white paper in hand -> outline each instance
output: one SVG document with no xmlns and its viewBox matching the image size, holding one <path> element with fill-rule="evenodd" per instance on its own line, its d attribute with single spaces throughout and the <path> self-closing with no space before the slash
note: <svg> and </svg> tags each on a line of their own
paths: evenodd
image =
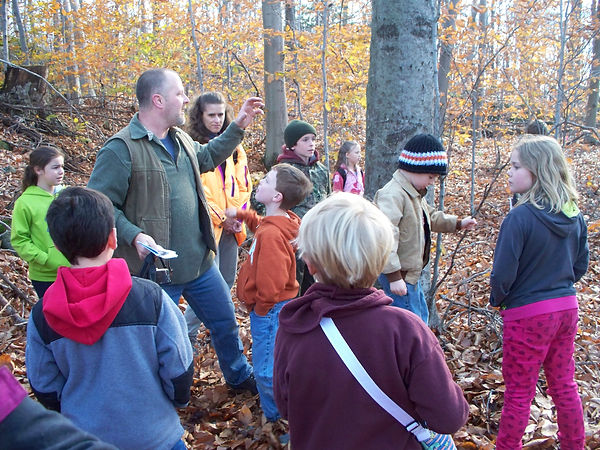
<svg viewBox="0 0 600 450">
<path fill-rule="evenodd" d="M 171 259 L 176 258 L 179 256 L 178 255 L 175 251 L 166 249 L 157 249 L 149 246 L 140 241 L 137 241 L 137 243 L 145 248 L 153 254 L 161 258 L 166 259 Z"/>
</svg>

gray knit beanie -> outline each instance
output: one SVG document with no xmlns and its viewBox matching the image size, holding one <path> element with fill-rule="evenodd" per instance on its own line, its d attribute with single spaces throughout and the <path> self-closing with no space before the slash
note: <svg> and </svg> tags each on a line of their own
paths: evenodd
<svg viewBox="0 0 600 450">
<path fill-rule="evenodd" d="M 292 149 L 296 144 L 301 137 L 307 134 L 312 134 L 317 135 L 316 131 L 314 127 L 306 122 L 299 120 L 295 119 L 288 123 L 284 131 L 284 141 L 287 148 Z"/>
</svg>

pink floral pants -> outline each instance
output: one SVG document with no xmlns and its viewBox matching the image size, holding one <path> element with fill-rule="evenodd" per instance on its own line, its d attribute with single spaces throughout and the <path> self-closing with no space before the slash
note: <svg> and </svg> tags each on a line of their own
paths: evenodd
<svg viewBox="0 0 600 450">
<path fill-rule="evenodd" d="M 503 359 L 502 370 L 506 388 L 496 447 L 497 450 L 513 450 L 522 448 L 522 437 L 529 420 L 531 403 L 535 395 L 540 368 L 544 367 L 549 393 L 553 400 L 557 410 L 558 434 L 561 450 L 579 450 L 584 448 L 585 435 L 582 404 L 574 378 L 574 341 L 577 330 L 578 312 L 576 308 L 563 311 L 549 313 L 504 323 L 503 332 Z"/>
</svg>

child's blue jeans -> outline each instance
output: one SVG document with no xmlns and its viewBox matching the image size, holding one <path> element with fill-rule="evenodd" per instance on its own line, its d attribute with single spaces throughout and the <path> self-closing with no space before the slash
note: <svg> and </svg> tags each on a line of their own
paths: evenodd
<svg viewBox="0 0 600 450">
<path fill-rule="evenodd" d="M 406 283 L 407 291 L 407 295 L 401 296 L 394 294 L 390 291 L 390 284 L 385 274 L 382 274 L 377 278 L 384 291 L 393 301 L 392 306 L 394 306 L 408 310 L 419 316 L 427 325 L 428 323 L 429 312 L 424 294 L 421 287 L 420 282 L 413 284 Z"/>
<path fill-rule="evenodd" d="M 268 421 L 275 421 L 281 417 L 274 400 L 273 387 L 273 372 L 275 339 L 279 323 L 278 319 L 280 310 L 288 301 L 284 301 L 274 305 L 272 309 L 268 312 L 266 316 L 261 316 L 252 311 L 250 314 L 250 320 L 252 340 L 252 361 L 254 369 L 254 373 L 259 394 L 261 407 Z"/>
</svg>

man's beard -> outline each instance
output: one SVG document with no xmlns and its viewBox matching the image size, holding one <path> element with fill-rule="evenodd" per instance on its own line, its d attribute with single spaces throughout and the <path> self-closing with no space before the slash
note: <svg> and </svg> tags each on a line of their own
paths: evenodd
<svg viewBox="0 0 600 450">
<path fill-rule="evenodd" d="M 180 113 L 176 118 L 174 125 L 180 127 L 184 125 L 186 121 L 186 117 L 184 113 Z"/>
</svg>

